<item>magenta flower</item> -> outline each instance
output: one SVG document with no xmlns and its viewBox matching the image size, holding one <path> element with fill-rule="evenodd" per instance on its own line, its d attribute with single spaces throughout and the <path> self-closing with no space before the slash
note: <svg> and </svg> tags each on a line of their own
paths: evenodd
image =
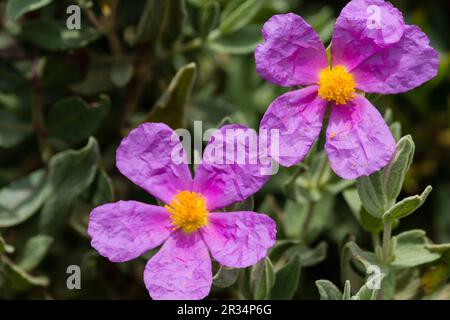
<svg viewBox="0 0 450 320">
<path fill-rule="evenodd" d="M 265 24 L 261 32 L 265 41 L 255 49 L 256 71 L 265 79 L 278 85 L 287 87 L 300 85 L 307 87 L 281 95 L 270 105 L 261 122 L 260 129 L 279 129 L 279 156 L 273 156 L 282 165 L 291 166 L 303 159 L 320 133 L 327 106 L 332 106 L 326 134 L 325 148 L 332 168 L 336 174 L 347 180 L 370 174 L 386 166 L 395 152 L 395 142 L 389 129 L 377 109 L 357 91 L 384 94 L 400 93 L 413 89 L 437 75 L 438 63 L 438 54 L 429 44 L 429 39 L 418 27 L 405 24 L 401 12 L 389 3 L 382 0 L 353 0 L 345 6 L 336 22 L 331 43 L 331 66 L 328 65 L 327 53 L 317 34 L 303 18 L 291 13 L 273 16 Z"/>
<path fill-rule="evenodd" d="M 153 256 L 145 267 L 144 281 L 152 299 L 201 299 L 208 295 L 212 283 L 211 256 L 223 266 L 240 268 L 252 265 L 265 257 L 268 249 L 275 243 L 276 227 L 274 221 L 266 215 L 248 211 L 232 212 L 216 212 L 221 208 L 246 199 L 262 187 L 268 177 L 261 174 L 262 165 L 259 160 L 251 164 L 218 164 L 208 160 L 216 152 L 232 146 L 235 150 L 244 143 L 245 135 L 241 135 L 232 140 L 223 138 L 226 130 L 240 130 L 245 133 L 251 129 L 236 125 L 223 126 L 211 139 L 204 152 L 203 162 L 198 166 L 194 180 L 188 167 L 186 154 L 176 134 L 166 124 L 146 123 L 133 130 L 122 142 L 117 151 L 116 162 L 118 169 L 133 182 L 166 204 L 162 207 L 133 201 L 121 201 L 100 206 L 91 211 L 88 232 L 92 239 L 91 245 L 101 254 L 113 262 L 121 262 L 131 260 L 164 243 L 158 253 Z M 183 159 L 180 163 L 174 162 L 173 157 Z M 249 148 L 240 149 L 249 156 Z"/>
</svg>

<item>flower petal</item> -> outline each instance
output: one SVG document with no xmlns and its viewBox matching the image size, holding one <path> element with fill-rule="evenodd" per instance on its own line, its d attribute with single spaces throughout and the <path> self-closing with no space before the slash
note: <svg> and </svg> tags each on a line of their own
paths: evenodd
<svg viewBox="0 0 450 320">
<path fill-rule="evenodd" d="M 396 43 L 401 39 L 405 28 L 403 17 L 401 12 L 390 3 L 383 0 L 353 0 L 344 7 L 336 22 L 332 38 L 332 44 L 331 48 L 333 65 L 343 65 L 350 71 L 366 59 L 379 51 Z"/>
<path fill-rule="evenodd" d="M 172 230 L 171 223 L 168 212 L 162 207 L 142 203 L 134 201 L 118 201 L 120 202 L 106 204 L 96 208 L 91 212 L 88 229 L 88 233 L 92 239 L 91 244 L 100 254 L 106 257 L 113 262 L 121 262 L 130 260 L 159 245 L 168 238 Z"/>
<path fill-rule="evenodd" d="M 151 297 L 156 300 L 192 300 L 201 299 L 205 297 L 209 294 L 212 283 L 212 277 L 211 260 L 206 245 L 198 232 L 188 235 L 184 234 L 181 230 L 172 235 L 165 243 L 157 254 L 150 259 L 146 266 L 144 273 L 144 281 L 147 289 Z"/>
<path fill-rule="evenodd" d="M 312 145 L 319 135 L 321 130 L 323 119 L 326 111 L 327 103 L 317 95 L 318 86 L 312 86 L 299 90 L 289 92 L 279 97 L 270 105 L 263 118 L 260 124 L 260 136 L 265 129 L 269 138 L 271 154 L 276 161 L 285 166 L 291 166 L 303 160 Z M 273 147 L 273 135 L 272 131 L 278 130 L 279 140 L 279 147 Z"/>
<path fill-rule="evenodd" d="M 123 139 L 116 153 L 116 165 L 122 174 L 154 196 L 166 203 L 170 203 L 177 190 L 190 190 L 192 183 L 192 177 L 188 166 L 187 165 L 186 154 L 178 137 L 174 131 L 166 125 L 161 123 L 144 123 L 131 131 L 127 137 Z"/>
<path fill-rule="evenodd" d="M 327 67 L 327 60 L 324 46 L 318 35 L 310 25 L 301 17 L 293 13 L 273 15 L 263 26 L 262 33 L 265 42 L 257 46 L 255 50 L 256 71 L 265 79 L 281 86 L 286 86 L 305 85 L 317 83 L 319 75 L 321 70 Z"/>
<path fill-rule="evenodd" d="M 369 175 L 379 170 L 387 165 L 392 158 L 396 149 L 394 139 L 386 123 L 376 108 L 367 100 L 360 95 L 356 95 L 352 102 L 345 105 L 333 106 L 330 117 L 326 134 L 326 141 L 325 148 L 332 168 L 337 175 L 345 179 L 354 179 L 361 176 Z"/>
<path fill-rule="evenodd" d="M 401 40 L 397 43 L 373 55 L 360 64 L 351 72 L 353 75 L 357 84 L 357 88 L 363 91 L 376 93 L 387 94 L 399 93 L 411 90 L 436 76 L 439 64 L 438 53 L 430 46 L 428 37 L 417 26 L 407 26 Z"/>
<path fill-rule="evenodd" d="M 197 169 L 194 180 L 193 190 L 200 193 L 205 196 L 207 206 L 210 211 L 214 209 L 222 208 L 237 202 L 244 200 L 259 190 L 269 178 L 268 168 L 271 164 L 269 158 L 264 159 L 260 154 L 258 149 L 259 139 L 257 133 L 253 130 L 241 125 L 228 125 L 221 128 L 213 134 L 209 142 L 204 151 L 202 162 Z M 268 163 L 263 160 L 269 160 Z"/>
<path fill-rule="evenodd" d="M 267 255 L 267 250 L 274 245 L 276 237 L 276 224 L 269 216 L 253 212 L 223 212 L 221 213 L 210 213 L 209 224 L 201 230 L 204 239 L 210 250 L 212 256 L 222 265 L 230 267 L 240 268 L 247 267 L 256 263 Z"/>
</svg>

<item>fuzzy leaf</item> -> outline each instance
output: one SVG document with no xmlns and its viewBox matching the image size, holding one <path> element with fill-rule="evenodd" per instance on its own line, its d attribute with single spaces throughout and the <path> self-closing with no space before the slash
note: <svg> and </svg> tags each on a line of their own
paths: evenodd
<svg viewBox="0 0 450 320">
<path fill-rule="evenodd" d="M 338 288 L 331 282 L 327 280 L 317 280 L 315 283 L 318 288 L 320 296 L 320 300 L 341 300 L 343 295 L 342 294 Z"/>
<path fill-rule="evenodd" d="M 274 286 L 271 292 L 271 299 L 280 300 L 285 300 L 292 299 L 298 287 L 301 269 L 301 265 L 300 256 L 297 254 L 295 254 L 290 261 L 277 272 L 276 273 Z"/>
<path fill-rule="evenodd" d="M 411 214 L 416 210 L 423 205 L 432 189 L 431 185 L 427 187 L 420 196 L 418 195 L 412 196 L 404 199 L 397 203 L 391 208 L 382 216 L 385 221 L 394 221 L 401 218 L 405 217 Z"/>
<path fill-rule="evenodd" d="M 441 254 L 434 252 L 432 252 L 426 248 L 425 231 L 421 230 L 411 230 L 402 233 L 394 237 L 396 240 L 396 245 L 394 253 L 394 259 L 391 265 L 398 268 L 409 268 L 419 266 L 436 260 L 440 258 Z"/>
</svg>

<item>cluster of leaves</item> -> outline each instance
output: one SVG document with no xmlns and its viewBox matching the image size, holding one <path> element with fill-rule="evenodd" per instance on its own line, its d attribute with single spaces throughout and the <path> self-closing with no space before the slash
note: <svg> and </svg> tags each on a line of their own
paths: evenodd
<svg viewBox="0 0 450 320">
<path fill-rule="evenodd" d="M 252 55 L 256 44 L 262 41 L 260 31 L 262 25 L 271 15 L 290 11 L 301 13 L 318 32 L 325 43 L 330 40 L 335 17 L 340 9 L 315 1 L 285 0 L 132 0 L 79 0 L 75 2 L 81 9 L 81 30 L 68 30 L 66 9 L 75 1 L 33 0 L 10 0 L 0 2 L 0 235 L 0 298 L 147 298 L 141 277 L 145 263 L 154 252 L 126 264 L 111 264 L 91 249 L 86 231 L 89 211 L 95 206 L 118 199 L 134 199 L 150 203 L 155 201 L 121 176 L 115 168 L 114 153 L 122 137 L 138 124 L 146 121 L 165 122 L 173 128 L 191 128 L 194 120 L 203 120 L 203 130 L 230 122 L 242 123 L 255 128 L 269 103 L 284 90 L 263 81 L 256 73 Z M 416 193 L 429 163 L 423 151 L 425 134 L 417 135 L 421 144 L 418 166 L 411 165 L 415 147 L 411 136 L 401 137 L 401 127 L 388 109 L 385 116 L 397 141 L 397 154 L 389 166 L 374 175 L 354 181 L 341 181 L 331 171 L 319 141 L 302 164 L 289 169 L 282 168 L 256 196 L 234 206 L 233 210 L 253 210 L 270 214 L 278 224 L 278 240 L 266 259 L 251 268 L 236 270 L 215 265 L 212 297 L 254 299 L 283 299 L 320 297 L 324 299 L 414 299 L 449 299 L 450 249 L 448 244 L 433 244 L 422 230 L 410 230 L 390 235 L 393 228 L 404 230 L 404 218 L 423 205 L 432 187 L 428 187 L 420 194 L 397 201 L 403 188 Z M 398 101 L 391 97 L 369 97 L 377 106 L 410 105 L 423 123 L 429 103 L 427 97 L 442 96 L 448 104 L 447 93 L 439 94 L 448 84 L 449 54 L 442 48 L 440 77 Z M 422 209 L 416 226 L 432 218 L 436 220 L 436 240 L 450 242 L 449 202 L 444 183 L 447 172 L 437 181 L 438 199 L 437 213 Z M 82 290 L 69 290 L 66 286 L 66 268 L 73 264 L 81 266 Z M 368 285 L 369 268 L 375 265 L 382 271 L 381 288 L 373 291 Z M 433 40 L 438 39 L 427 21 L 411 9 L 415 23 L 428 28 Z M 399 114 L 395 117 L 408 126 L 415 119 Z M 438 149 L 448 143 L 445 132 L 439 134 L 441 145 L 430 144 Z"/>
</svg>

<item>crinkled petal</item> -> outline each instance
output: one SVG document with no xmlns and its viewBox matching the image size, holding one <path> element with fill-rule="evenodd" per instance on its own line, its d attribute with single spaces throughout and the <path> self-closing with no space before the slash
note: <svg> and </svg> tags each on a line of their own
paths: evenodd
<svg viewBox="0 0 450 320">
<path fill-rule="evenodd" d="M 120 202 L 106 204 L 96 208 L 91 212 L 88 228 L 88 233 L 92 239 L 91 244 L 100 254 L 106 257 L 113 262 L 121 262 L 130 260 L 139 256 L 147 251 L 156 247 L 169 237 L 172 229 L 168 211 L 162 207 L 146 204 L 134 201 L 118 201 Z"/>
<path fill-rule="evenodd" d="M 353 0 L 344 7 L 336 22 L 332 38 L 332 46 L 331 48 L 333 65 L 343 65 L 350 71 L 366 59 L 379 51 L 396 43 L 401 39 L 405 28 L 403 17 L 401 12 L 390 3 L 383 0 Z"/>
<path fill-rule="evenodd" d="M 345 179 L 354 179 L 361 176 L 366 176 L 386 166 L 392 158 L 396 148 L 394 139 L 388 127 L 383 118 L 375 107 L 374 108 L 368 100 L 357 94 L 353 100 L 345 105 L 333 105 L 326 133 L 326 140 L 325 149 L 328 155 L 329 161 L 332 168 L 337 175 Z"/>
<path fill-rule="evenodd" d="M 274 159 L 284 166 L 291 166 L 301 161 L 307 154 L 311 146 L 320 134 L 323 120 L 327 106 L 327 102 L 319 97 L 317 93 L 318 86 L 311 86 L 300 90 L 289 92 L 279 97 L 270 105 L 263 118 L 260 124 L 260 136 L 265 130 L 270 142 L 270 153 Z M 276 142 L 276 134 L 278 134 L 278 148 Z"/>
<path fill-rule="evenodd" d="M 144 281 L 147 289 L 151 297 L 156 300 L 195 300 L 204 298 L 209 294 L 212 283 L 212 277 L 211 260 L 206 245 L 198 232 L 188 235 L 179 230 L 171 236 L 165 243 L 160 250 L 147 264 L 144 273 Z"/>
<path fill-rule="evenodd" d="M 176 133 L 166 125 L 162 123 L 144 123 L 131 131 L 127 137 L 123 139 L 116 153 L 116 165 L 122 174 L 154 196 L 166 203 L 170 203 L 177 190 L 190 190 L 192 185 L 192 177 L 188 166 L 187 165 L 186 154 L 182 146 Z"/>
<path fill-rule="evenodd" d="M 293 13 L 273 15 L 263 26 L 262 33 L 265 42 L 257 46 L 255 50 L 255 60 L 257 72 L 265 79 L 281 86 L 286 86 L 305 85 L 317 83 L 319 75 L 321 70 L 327 67 L 327 61 L 325 48 L 318 35 L 310 25 L 301 17 Z"/>
<path fill-rule="evenodd" d="M 438 53 L 430 46 L 428 37 L 417 26 L 407 26 L 401 40 L 397 43 L 373 55 L 362 63 L 351 72 L 355 79 L 358 89 L 363 91 L 384 94 L 390 94 L 408 91 L 420 85 L 436 76 L 439 64 Z"/>
<path fill-rule="evenodd" d="M 198 167 L 194 178 L 193 191 L 199 192 L 205 196 L 207 207 L 210 211 L 216 209 L 221 208 L 246 199 L 260 189 L 268 179 L 271 173 L 270 166 L 271 166 L 270 159 L 261 155 L 258 149 L 259 141 L 257 133 L 253 130 L 241 125 L 226 125 L 214 133 L 204 151 L 202 162 Z"/>
<path fill-rule="evenodd" d="M 276 224 L 268 215 L 251 212 L 222 212 L 220 213 L 210 213 L 208 225 L 201 230 L 204 239 L 209 248 L 211 254 L 220 264 L 228 267 L 241 268 L 247 267 L 256 263 L 267 255 L 267 250 L 274 245 L 276 237 Z"/>
</svg>

